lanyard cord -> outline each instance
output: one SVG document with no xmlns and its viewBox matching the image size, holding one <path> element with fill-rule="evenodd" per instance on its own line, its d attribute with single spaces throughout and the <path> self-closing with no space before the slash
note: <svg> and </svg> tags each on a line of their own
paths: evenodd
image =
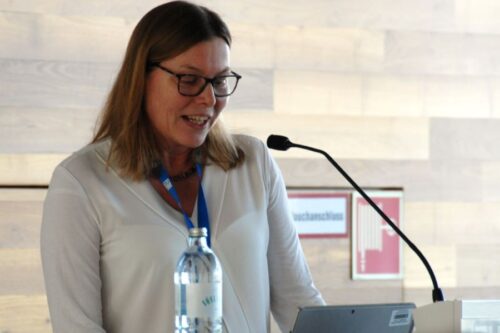
<svg viewBox="0 0 500 333">
<path fill-rule="evenodd" d="M 207 244 L 210 248 L 211 244 L 208 211 L 206 201 L 203 190 L 202 183 L 202 171 L 200 163 L 196 163 L 196 169 L 198 176 L 199 181 L 198 200 L 198 228 L 207 228 Z M 184 220 L 188 229 L 194 228 L 194 225 L 190 218 L 184 209 L 181 204 L 180 197 L 179 197 L 166 168 L 161 165 L 159 179 L 168 192 L 175 201 L 183 214 Z"/>
</svg>

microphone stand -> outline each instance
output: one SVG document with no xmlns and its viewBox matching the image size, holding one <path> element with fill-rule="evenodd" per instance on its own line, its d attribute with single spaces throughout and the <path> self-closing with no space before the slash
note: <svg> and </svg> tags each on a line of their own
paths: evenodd
<svg viewBox="0 0 500 333">
<path fill-rule="evenodd" d="M 315 148 L 303 145 L 293 143 L 287 140 L 287 149 L 290 147 L 295 147 L 319 153 L 325 156 L 328 160 L 342 175 L 371 206 L 391 227 L 405 242 L 416 254 L 420 258 L 428 272 L 432 281 L 433 287 L 432 296 L 433 302 L 439 302 L 444 301 L 444 296 L 442 291 L 438 284 L 437 280 L 431 266 L 423 254 L 418 248 L 389 218 L 373 201 L 357 184 L 341 167 L 329 154 L 322 150 Z"/>
</svg>

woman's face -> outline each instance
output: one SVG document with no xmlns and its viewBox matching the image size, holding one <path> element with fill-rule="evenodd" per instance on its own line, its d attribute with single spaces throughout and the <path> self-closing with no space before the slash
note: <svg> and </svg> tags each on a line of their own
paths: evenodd
<svg viewBox="0 0 500 333">
<path fill-rule="evenodd" d="M 147 77 L 145 96 L 146 111 L 161 147 L 170 153 L 182 153 L 198 147 L 204 142 L 209 131 L 227 102 L 228 97 L 215 97 L 212 85 L 208 84 L 199 96 L 183 96 L 178 91 L 178 78 L 158 68 L 154 67 Z M 230 73 L 230 52 L 229 47 L 222 38 L 215 38 L 208 41 L 198 43 L 186 51 L 173 58 L 160 62 L 161 66 L 177 74 L 194 74 L 209 78 Z"/>
</svg>

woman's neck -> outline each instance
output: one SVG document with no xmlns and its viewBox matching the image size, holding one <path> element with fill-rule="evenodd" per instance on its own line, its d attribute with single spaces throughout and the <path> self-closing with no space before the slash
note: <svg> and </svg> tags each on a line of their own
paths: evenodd
<svg viewBox="0 0 500 333">
<path fill-rule="evenodd" d="M 168 152 L 164 151 L 162 155 L 162 162 L 164 166 L 168 171 L 172 175 L 177 175 L 185 172 L 193 167 L 193 160 L 192 156 L 193 150 L 186 150 L 179 152 Z"/>
</svg>

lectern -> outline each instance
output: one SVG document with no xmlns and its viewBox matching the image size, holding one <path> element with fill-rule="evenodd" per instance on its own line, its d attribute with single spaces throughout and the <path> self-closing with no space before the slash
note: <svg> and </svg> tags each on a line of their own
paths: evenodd
<svg viewBox="0 0 500 333">
<path fill-rule="evenodd" d="M 500 333 L 500 300 L 455 300 L 453 301 L 446 301 L 434 303 L 416 308 L 413 315 L 415 326 L 415 333 Z"/>
</svg>

